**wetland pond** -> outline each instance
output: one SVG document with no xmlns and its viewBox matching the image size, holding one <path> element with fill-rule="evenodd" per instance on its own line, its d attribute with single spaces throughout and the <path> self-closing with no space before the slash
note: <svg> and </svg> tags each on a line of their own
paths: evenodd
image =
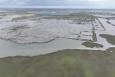
<svg viewBox="0 0 115 77">
<path fill-rule="evenodd" d="M 48 43 L 40 43 L 26 44 L 20 44 L 14 43 L 10 41 L 6 40 L 0 40 L 0 57 L 15 56 L 32 56 L 44 54 L 51 53 L 59 50 L 66 49 L 77 49 L 75 48 L 79 49 L 77 48 L 82 49 L 87 49 L 85 46 L 81 45 L 82 42 L 78 40 L 66 39 L 61 38 L 57 39 Z"/>
</svg>

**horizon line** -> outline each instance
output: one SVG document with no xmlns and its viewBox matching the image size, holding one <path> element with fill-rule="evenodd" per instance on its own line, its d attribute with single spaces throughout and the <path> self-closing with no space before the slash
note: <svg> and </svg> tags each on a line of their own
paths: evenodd
<svg viewBox="0 0 115 77">
<path fill-rule="evenodd" d="M 0 6 L 0 8 L 6 9 L 4 8 L 8 9 L 7 8 L 11 9 L 16 8 L 23 8 L 21 9 L 26 8 L 30 9 L 28 8 L 32 9 L 31 8 L 35 9 L 33 8 L 38 9 L 115 9 L 115 8 L 111 8 L 99 7 L 84 7 L 70 6 Z"/>
</svg>

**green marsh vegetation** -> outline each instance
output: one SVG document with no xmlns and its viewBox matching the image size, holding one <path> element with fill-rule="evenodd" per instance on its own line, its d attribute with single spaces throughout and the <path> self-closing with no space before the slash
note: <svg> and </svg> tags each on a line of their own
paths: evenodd
<svg viewBox="0 0 115 77">
<path fill-rule="evenodd" d="M 115 48 L 112 48 L 105 51 L 97 50 L 80 50 L 76 49 L 70 50 L 68 49 L 64 50 L 49 54 L 45 55 L 29 57 L 23 57 L 19 56 L 15 57 L 11 57 L 1 58 L 0 61 L 0 77 L 115 77 Z M 108 52 L 112 50 L 114 52 Z"/>
</svg>

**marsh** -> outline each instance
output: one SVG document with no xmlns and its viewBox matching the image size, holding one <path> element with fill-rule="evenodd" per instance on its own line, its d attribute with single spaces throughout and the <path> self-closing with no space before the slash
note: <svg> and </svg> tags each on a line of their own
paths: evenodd
<svg viewBox="0 0 115 77">
<path fill-rule="evenodd" d="M 111 17 L 113 16 L 114 17 L 113 13 L 109 14 L 108 16 L 108 13 L 110 13 L 110 10 L 104 12 L 104 13 L 99 10 L 89 10 L 67 9 L 69 10 L 65 9 L 61 10 L 62 9 L 43 9 L 45 10 L 37 9 L 19 9 L 21 10 L 15 9 L 10 9 L 2 12 L 0 12 L 1 16 L 0 23 L 0 49 L 1 57 L 22 55 L 25 56 L 31 56 L 45 54 L 55 52 L 59 50 L 66 49 L 80 49 L 99 50 L 105 50 L 111 47 L 115 47 L 113 44 L 111 44 L 105 39 L 100 36 L 100 34 L 104 34 L 115 35 L 113 32 L 115 28 L 115 27 L 105 21 L 108 21 L 115 20 Z M 92 44 L 96 44 L 97 45 L 93 47 L 89 47 L 89 45 L 92 46 Z M 85 43 L 88 41 L 93 42 L 91 43 Z M 84 43 L 85 45 L 85 46 L 83 45 Z M 98 44 L 99 47 L 97 47 Z"/>
</svg>

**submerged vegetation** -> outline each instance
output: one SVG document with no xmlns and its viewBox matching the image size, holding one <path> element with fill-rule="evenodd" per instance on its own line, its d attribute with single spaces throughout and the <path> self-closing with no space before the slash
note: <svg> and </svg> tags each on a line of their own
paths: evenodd
<svg viewBox="0 0 115 77">
<path fill-rule="evenodd" d="M 110 44 L 115 45 L 115 35 L 104 34 L 100 34 L 101 37 L 106 39 Z"/>
<path fill-rule="evenodd" d="M 105 51 L 95 50 L 76 50 L 78 49 L 72 50 L 62 50 L 62 51 L 49 54 L 40 56 L 28 57 L 23 57 L 19 56 L 17 57 L 13 57 L 1 58 L 0 61 L 0 77 L 115 77 L 115 66 L 114 68 L 115 62 L 115 55 L 113 53 L 115 52 L 115 48 L 113 48 L 108 50 L 111 50 L 114 52 Z"/>
<path fill-rule="evenodd" d="M 88 41 L 81 44 L 87 47 L 94 48 L 94 47 L 99 48 L 103 48 L 103 45 L 97 43 L 93 43 L 93 42 Z"/>
<path fill-rule="evenodd" d="M 115 25 L 110 22 L 111 21 L 106 21 L 107 23 L 113 26 L 115 26 Z"/>
</svg>

